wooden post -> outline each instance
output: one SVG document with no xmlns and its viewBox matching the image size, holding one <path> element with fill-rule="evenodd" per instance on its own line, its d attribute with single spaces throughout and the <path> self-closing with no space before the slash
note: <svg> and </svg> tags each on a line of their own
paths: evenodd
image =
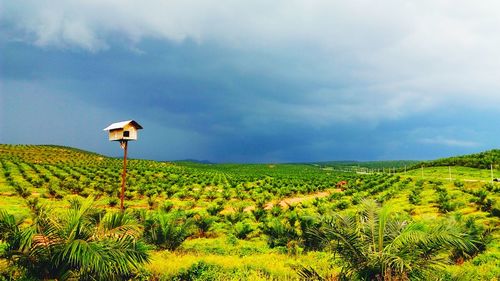
<svg viewBox="0 0 500 281">
<path fill-rule="evenodd" d="M 124 140 L 123 139 L 120 143 L 121 146 L 124 150 L 124 160 L 123 164 L 122 181 L 120 199 L 120 208 L 123 213 L 124 210 L 124 201 L 125 183 L 126 179 L 127 159 L 127 155 L 128 141 Z"/>
<path fill-rule="evenodd" d="M 490 169 L 491 179 L 491 183 L 495 182 L 494 181 L 493 174 L 493 164 L 490 164 Z"/>
</svg>

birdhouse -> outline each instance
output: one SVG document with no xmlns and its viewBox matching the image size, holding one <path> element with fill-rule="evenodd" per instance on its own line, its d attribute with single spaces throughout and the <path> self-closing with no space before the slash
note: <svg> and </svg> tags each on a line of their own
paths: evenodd
<svg viewBox="0 0 500 281">
<path fill-rule="evenodd" d="M 109 131 L 109 141 L 128 141 L 137 140 L 138 130 L 143 129 L 143 127 L 133 120 L 125 121 L 114 123 L 105 128 L 104 131 Z"/>
</svg>

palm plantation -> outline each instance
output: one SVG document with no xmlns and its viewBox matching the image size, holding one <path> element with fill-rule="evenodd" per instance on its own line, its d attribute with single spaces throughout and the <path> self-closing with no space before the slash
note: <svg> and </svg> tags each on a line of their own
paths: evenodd
<svg viewBox="0 0 500 281">
<path fill-rule="evenodd" d="M 111 203 L 117 199 L 117 180 L 122 169 L 122 161 L 84 152 L 58 147 L 0 145 L 0 205 L 5 211 L 0 211 L 0 280 L 243 280 L 254 281 L 277 280 L 359 280 L 494 280 L 500 273 L 498 238 L 500 185 L 483 181 L 472 182 L 464 179 L 479 177 L 488 180 L 491 172 L 462 167 L 451 171 L 456 175 L 463 173 L 463 177 L 443 180 L 441 175 L 450 176 L 448 167 L 428 167 L 422 177 L 422 170 L 408 170 L 407 174 L 337 172 L 332 168 L 302 164 L 284 164 L 268 165 L 173 163 L 138 160 L 130 160 L 124 213 Z M 337 188 L 336 183 L 347 181 L 345 188 Z"/>
</svg>

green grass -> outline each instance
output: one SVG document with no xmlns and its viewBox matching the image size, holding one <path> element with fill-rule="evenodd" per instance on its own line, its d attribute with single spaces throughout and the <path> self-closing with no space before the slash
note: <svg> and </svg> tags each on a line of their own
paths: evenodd
<svg viewBox="0 0 500 281">
<path fill-rule="evenodd" d="M 443 181 L 450 181 L 452 182 L 456 180 L 469 181 L 491 181 L 491 171 L 488 169 L 481 169 L 455 166 L 450 168 L 446 167 L 432 167 L 416 168 L 416 169 L 407 171 L 407 173 L 402 173 L 402 174 L 413 177 L 417 179 L 422 177 L 422 169 L 424 177 L 422 178 L 438 179 Z M 493 174 L 493 178 L 500 177 L 500 171 L 494 169 Z M 450 169 L 451 171 L 451 181 L 450 178 Z"/>
<path fill-rule="evenodd" d="M 218 265 L 228 271 L 241 269 L 246 272 L 244 274 L 248 276 L 246 280 L 252 280 L 251 278 L 258 276 L 263 280 L 273 279 L 284 280 L 296 280 L 297 277 L 294 268 L 299 265 L 314 264 L 316 269 L 325 276 L 333 274 L 337 270 L 330 268 L 329 260 L 332 258 L 329 254 L 311 252 L 303 255 L 292 257 L 288 255 L 274 252 L 258 254 L 241 255 L 227 254 L 223 255 L 215 254 L 184 252 L 154 252 L 152 262 L 146 267 L 155 274 L 166 280 L 176 275 L 181 271 L 186 269 L 198 262 L 203 261 L 210 264 Z"/>
</svg>

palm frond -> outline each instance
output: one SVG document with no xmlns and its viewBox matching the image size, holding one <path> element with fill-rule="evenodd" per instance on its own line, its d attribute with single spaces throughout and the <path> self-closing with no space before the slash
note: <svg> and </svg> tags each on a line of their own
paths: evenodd
<svg viewBox="0 0 500 281">
<path fill-rule="evenodd" d="M 325 280 L 313 267 L 309 266 L 308 267 L 301 265 L 300 265 L 295 268 L 295 270 L 296 270 L 300 280 L 315 281 L 323 281 Z"/>
<path fill-rule="evenodd" d="M 119 237 L 127 235 L 139 238 L 142 232 L 143 227 L 133 218 L 129 215 L 123 212 L 114 212 L 112 213 L 108 213 L 102 218 L 99 229 L 96 235 L 105 236 L 112 236 Z"/>
<path fill-rule="evenodd" d="M 63 280 L 70 279 L 93 280 L 119 280 L 130 279 L 144 263 L 149 262 L 148 246 L 139 240 L 140 228 L 136 222 L 128 216 L 116 214 L 110 214 L 103 220 L 96 218 L 92 200 L 76 200 L 71 202 L 71 207 L 61 214 L 53 214 L 45 207 L 41 207 L 31 226 L 20 229 L 19 221 L 6 213 L 0 211 L 0 239 L 8 241 L 8 252 L 14 263 L 25 269 L 26 276 L 35 279 L 54 279 Z"/>
</svg>

